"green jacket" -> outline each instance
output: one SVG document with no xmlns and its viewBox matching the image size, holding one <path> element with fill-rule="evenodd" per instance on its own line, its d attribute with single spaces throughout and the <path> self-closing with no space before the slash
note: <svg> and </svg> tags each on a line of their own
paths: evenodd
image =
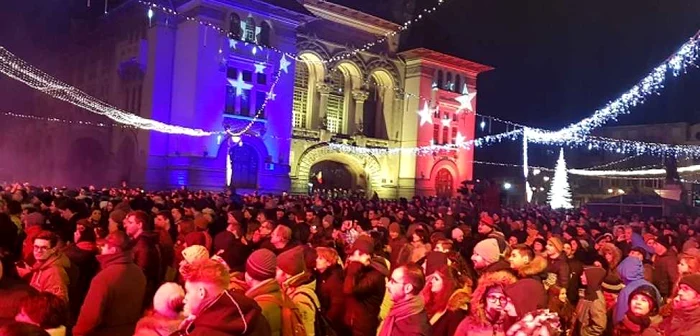
<svg viewBox="0 0 700 336">
<path fill-rule="evenodd" d="M 245 293 L 247 297 L 251 298 L 256 301 L 261 308 L 263 316 L 266 318 L 270 326 L 272 336 L 281 336 L 282 322 L 282 317 L 281 306 L 277 303 L 282 301 L 282 293 L 279 285 L 275 279 L 268 279 L 259 284 L 258 286 L 251 288 Z"/>
</svg>

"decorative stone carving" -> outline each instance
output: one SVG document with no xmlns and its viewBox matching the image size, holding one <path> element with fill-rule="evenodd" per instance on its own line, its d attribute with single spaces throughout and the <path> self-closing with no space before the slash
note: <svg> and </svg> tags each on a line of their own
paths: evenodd
<svg viewBox="0 0 700 336">
<path fill-rule="evenodd" d="M 369 96 L 369 92 L 368 92 L 364 90 L 353 90 L 352 93 L 353 99 L 357 102 L 362 102 L 362 103 L 367 100 Z"/>
<path fill-rule="evenodd" d="M 327 84 L 329 83 L 322 82 L 318 82 L 317 84 L 316 82 L 316 89 L 320 94 L 325 95 L 329 94 L 332 89 L 331 85 Z"/>
</svg>

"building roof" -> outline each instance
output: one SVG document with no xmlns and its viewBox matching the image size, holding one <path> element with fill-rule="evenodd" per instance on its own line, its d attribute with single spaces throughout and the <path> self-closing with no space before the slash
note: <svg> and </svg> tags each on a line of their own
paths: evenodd
<svg viewBox="0 0 700 336">
<path fill-rule="evenodd" d="M 323 10 L 324 11 L 331 12 L 337 15 L 363 22 L 387 30 L 395 30 L 399 29 L 400 25 L 382 18 L 362 11 L 349 5 L 345 5 L 345 3 L 352 3 L 356 1 L 340 0 L 334 0 L 334 2 L 330 2 L 321 0 L 301 0 L 304 5 Z M 286 0 L 277 0 L 281 2 Z"/>
<path fill-rule="evenodd" d="M 257 0 L 257 1 L 269 4 L 278 7 L 295 12 L 306 15 L 312 15 L 299 1 L 295 0 Z"/>
<path fill-rule="evenodd" d="M 421 59 L 430 63 L 433 63 L 438 66 L 450 68 L 457 70 L 470 72 L 477 74 L 495 69 L 493 67 L 474 62 L 450 55 L 424 48 L 416 48 L 399 53 L 400 56 L 407 60 L 417 59 Z"/>
</svg>

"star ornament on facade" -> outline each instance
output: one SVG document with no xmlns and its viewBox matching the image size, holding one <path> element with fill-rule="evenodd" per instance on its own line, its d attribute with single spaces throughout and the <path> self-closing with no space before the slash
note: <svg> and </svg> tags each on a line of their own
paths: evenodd
<svg viewBox="0 0 700 336">
<path fill-rule="evenodd" d="M 441 122 L 442 126 L 447 127 L 449 127 L 451 122 L 452 121 L 448 118 L 443 118 L 442 120 L 441 118 Z"/>
<path fill-rule="evenodd" d="M 285 55 L 283 54 L 281 59 L 280 60 L 280 69 L 286 73 L 288 73 L 288 68 L 291 64 L 287 59 Z"/>
<path fill-rule="evenodd" d="M 273 101 L 276 99 L 276 93 L 275 93 L 271 91 L 269 93 L 268 91 L 267 98 L 268 100 Z"/>
<path fill-rule="evenodd" d="M 232 49 L 236 49 L 238 41 L 234 39 L 229 39 L 229 48 Z"/>
<path fill-rule="evenodd" d="M 466 83 L 464 86 L 463 92 L 461 92 L 464 94 L 454 99 L 461 104 L 457 110 L 457 114 L 458 113 L 465 109 L 470 110 L 468 111 L 474 112 L 472 102 L 472 100 L 476 97 L 476 93 L 471 93 L 469 92 Z"/>
<path fill-rule="evenodd" d="M 430 109 L 427 102 L 425 102 L 424 105 L 423 109 L 422 109 L 417 112 L 420 117 L 420 126 L 422 126 L 427 123 L 431 124 L 433 123 L 432 116 L 433 110 Z"/>
<path fill-rule="evenodd" d="M 244 81 L 242 77 L 242 73 L 239 73 L 237 79 L 235 80 L 229 78 L 227 79 L 231 87 L 235 88 L 236 92 L 236 96 L 240 96 L 242 95 L 244 90 L 248 90 L 252 89 L 253 85 Z"/>
<path fill-rule="evenodd" d="M 466 139 L 466 137 L 465 136 L 460 133 L 462 132 L 457 132 L 457 134 L 455 138 L 455 144 L 457 147 L 461 147 L 464 143 Z"/>
<path fill-rule="evenodd" d="M 266 68 L 265 64 L 260 63 L 256 63 L 254 64 L 255 68 L 255 73 L 264 73 L 265 68 Z"/>
</svg>

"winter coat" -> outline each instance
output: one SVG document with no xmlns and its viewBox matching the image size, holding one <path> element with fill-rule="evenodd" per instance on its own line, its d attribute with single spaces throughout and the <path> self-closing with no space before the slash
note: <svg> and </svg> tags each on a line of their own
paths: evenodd
<svg viewBox="0 0 700 336">
<path fill-rule="evenodd" d="M 675 336 L 693 336 L 700 335 L 700 307 L 696 306 L 687 310 L 675 309 L 670 317 L 664 320 L 662 325 L 664 333 L 664 335 Z"/>
<path fill-rule="evenodd" d="M 566 256 L 562 253 L 555 259 L 549 260 L 548 267 L 547 271 L 556 275 L 556 285 L 560 288 L 568 288 L 568 284 L 570 277 L 570 270 L 568 262 Z"/>
<path fill-rule="evenodd" d="M 534 259 L 517 271 L 517 275 L 518 279 L 523 279 L 530 278 L 541 282 L 547 278 L 547 269 L 548 263 L 546 259 L 540 256 L 536 256 Z"/>
<path fill-rule="evenodd" d="M 343 285 L 343 292 L 346 296 L 346 301 L 344 319 L 344 324 L 351 329 L 353 336 L 374 336 L 379 326 L 379 321 L 378 317 L 385 292 L 386 286 L 386 278 L 388 275 L 388 269 L 385 263 L 373 260 L 368 267 L 356 261 L 351 262 L 347 265 L 345 278 Z"/>
<path fill-rule="evenodd" d="M 30 285 L 40 292 L 46 291 L 59 297 L 68 302 L 68 287 L 70 283 L 69 277 L 67 271 L 71 266 L 70 261 L 65 255 L 59 252 L 53 255 L 48 259 L 42 262 L 35 263 L 32 267 Z"/>
<path fill-rule="evenodd" d="M 173 318 L 165 316 L 156 312 L 149 312 L 137 322 L 134 334 L 134 336 L 162 336 L 169 335 L 177 331 L 184 318 L 185 317 L 179 316 Z"/>
<path fill-rule="evenodd" d="M 421 296 L 413 297 L 407 301 L 395 304 L 388 316 L 382 323 L 377 335 L 382 336 L 425 336 L 432 335 L 424 304 Z M 412 302 L 412 309 L 405 309 L 406 307 L 402 305 L 408 302 Z"/>
<path fill-rule="evenodd" d="M 399 257 L 397 259 L 398 265 L 402 265 L 411 262 L 415 263 L 419 263 L 426 255 L 426 254 L 432 250 L 431 244 L 415 243 L 406 243 L 401 249 L 399 253 Z"/>
<path fill-rule="evenodd" d="M 547 307 L 547 294 L 541 281 L 531 278 L 519 279 L 513 284 L 506 287 L 504 291 L 507 297 L 511 299 L 518 318 L 522 318 L 526 314 L 533 311 Z"/>
<path fill-rule="evenodd" d="M 491 321 L 487 318 L 486 307 L 486 296 L 488 289 L 494 286 L 500 286 L 504 288 L 516 282 L 516 278 L 509 272 L 503 271 L 498 272 L 483 274 L 479 280 L 479 284 L 473 294 L 471 302 L 471 312 L 459 325 L 454 335 L 457 336 L 499 336 L 505 335 L 505 332 L 513 321 L 504 316 L 501 320 L 495 322 Z"/>
<path fill-rule="evenodd" d="M 455 291 L 449 298 L 446 309 L 442 312 L 438 312 L 429 317 L 430 329 L 430 335 L 454 335 L 460 323 L 468 315 L 469 304 L 471 300 L 471 290 L 468 286 Z"/>
<path fill-rule="evenodd" d="M 134 263 L 132 253 L 128 251 L 107 255 L 96 256 L 101 266 L 101 271 L 93 278 L 73 331 L 73 336 L 92 335 L 119 336 L 131 336 L 137 322 L 141 316 L 146 285 L 146 279 L 141 268 Z"/>
<path fill-rule="evenodd" d="M 272 336 L 280 336 L 282 329 L 282 311 L 280 303 L 283 303 L 283 295 L 279 285 L 274 278 L 262 282 L 256 287 L 250 288 L 245 294 L 246 296 L 255 300 L 262 310 L 262 314 L 269 323 Z"/>
<path fill-rule="evenodd" d="M 284 292 L 294 303 L 299 310 L 304 326 L 306 332 L 310 335 L 315 335 L 315 319 L 317 308 L 320 307 L 320 303 L 316 294 L 316 282 L 310 273 L 304 272 L 290 278 L 281 286 Z"/>
<path fill-rule="evenodd" d="M 165 279 L 168 268 L 172 268 L 173 263 L 175 258 L 174 243 L 173 239 L 170 233 L 165 230 L 157 229 L 156 231 L 159 237 L 158 244 L 160 248 L 162 258 L 160 265 L 160 270 L 161 274 L 158 276 L 161 280 Z M 172 272 L 173 270 L 169 271 Z"/>
<path fill-rule="evenodd" d="M 630 318 L 629 314 L 626 314 L 622 321 L 614 326 L 612 333 L 612 336 L 662 336 L 663 334 L 661 330 L 659 329 L 661 321 L 661 317 L 659 315 L 651 317 L 648 322 L 649 324 L 646 328 L 640 323 L 636 323 Z"/>
<path fill-rule="evenodd" d="M 143 308 L 150 306 L 154 295 L 159 286 L 162 281 L 161 277 L 164 273 L 165 264 L 162 264 L 162 257 L 161 248 L 159 244 L 159 234 L 156 232 L 142 232 L 139 236 L 132 241 L 133 262 L 140 267 L 146 277 L 147 282 Z"/>
<path fill-rule="evenodd" d="M 69 246 L 62 252 L 69 258 L 72 267 L 76 267 L 78 276 L 75 283 L 70 286 L 71 289 L 69 297 L 70 309 L 72 318 L 76 318 L 79 312 L 92 280 L 97 273 L 99 266 L 96 257 L 98 251 L 95 243 L 83 241 Z"/>
<path fill-rule="evenodd" d="M 344 281 L 343 270 L 341 266 L 336 264 L 337 265 L 332 265 L 322 273 L 318 274 L 316 284 L 316 293 L 321 305 L 321 310 L 328 320 L 335 325 L 342 325 L 345 309 L 345 295 L 343 292 L 343 283 Z"/>
<path fill-rule="evenodd" d="M 172 335 L 211 336 L 237 336 L 241 335 L 252 336 L 267 336 L 271 335 L 270 326 L 268 322 L 262 314 L 260 306 L 252 299 L 245 296 L 241 293 L 234 292 L 229 290 L 222 293 L 206 306 L 192 319 L 188 319 L 183 322 L 179 331 Z"/>
<path fill-rule="evenodd" d="M 10 277 L 6 272 L 4 276 L 0 277 L 0 298 L 2 298 L 0 306 L 0 322 L 10 321 L 14 321 L 15 317 L 19 311 L 23 300 L 29 296 L 36 293 L 36 290 L 24 281 Z"/>
<path fill-rule="evenodd" d="M 601 287 L 607 272 L 605 269 L 598 267 L 591 267 L 583 270 L 586 276 L 587 282 L 583 297 L 578 302 L 575 313 L 574 335 L 587 336 L 601 336 L 607 327 L 607 314 L 605 298 L 602 293 Z"/>
<path fill-rule="evenodd" d="M 669 298 L 673 292 L 673 286 L 677 283 L 679 275 L 677 265 L 679 260 L 675 251 L 669 249 L 665 254 L 656 257 L 656 260 L 654 261 L 652 275 L 653 273 L 653 283 L 657 288 L 663 298 Z"/>
<path fill-rule="evenodd" d="M 401 250 L 404 245 L 408 243 L 408 242 L 407 238 L 401 235 L 395 239 L 390 239 L 389 244 L 391 250 L 389 260 L 392 265 L 398 265 L 398 262 Z"/>
<path fill-rule="evenodd" d="M 510 268 L 510 264 L 505 260 L 501 258 L 499 258 L 499 260 L 494 263 L 489 265 L 483 269 L 477 270 L 480 276 L 484 276 L 486 274 L 499 272 L 506 271 L 510 273 L 512 273 L 511 269 Z"/>
<path fill-rule="evenodd" d="M 629 295 L 638 287 L 644 285 L 654 286 L 643 278 L 643 267 L 642 263 L 639 259 L 632 257 L 627 257 L 618 265 L 618 272 L 625 286 L 619 293 L 613 315 L 613 323 L 616 324 L 621 321 L 628 310 L 629 309 L 628 304 Z M 657 294 L 661 299 L 657 289 Z"/>
<path fill-rule="evenodd" d="M 245 263 L 249 255 L 252 253 L 251 246 L 244 244 L 241 240 L 236 238 L 230 231 L 222 231 L 214 237 L 214 253 L 220 256 L 227 264 L 232 271 L 245 272 Z"/>
<path fill-rule="evenodd" d="M 570 277 L 568 282 L 567 291 L 567 296 L 568 300 L 573 304 L 571 305 L 576 305 L 579 299 L 580 278 L 584 268 L 583 263 L 579 259 L 573 258 L 568 258 L 567 261 L 569 267 L 570 273 Z"/>
</svg>

